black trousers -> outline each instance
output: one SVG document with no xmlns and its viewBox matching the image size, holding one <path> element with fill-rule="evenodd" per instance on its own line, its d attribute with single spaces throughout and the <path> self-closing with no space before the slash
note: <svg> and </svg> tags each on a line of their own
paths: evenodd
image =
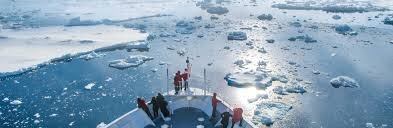
<svg viewBox="0 0 393 128">
<path fill-rule="evenodd" d="M 215 118 L 216 117 L 216 113 L 217 111 L 216 107 L 213 107 L 212 114 L 212 118 Z"/>
<path fill-rule="evenodd" d="M 186 81 L 184 81 L 184 90 L 187 90 L 188 86 L 188 80 Z"/>
<path fill-rule="evenodd" d="M 239 126 L 243 126 L 242 125 L 243 118 L 241 118 L 239 125 Z M 232 125 L 231 128 L 233 128 L 235 123 L 237 122 L 232 121 Z"/>
<path fill-rule="evenodd" d="M 222 126 L 222 128 L 227 128 L 228 126 L 228 122 L 225 123 L 221 122 Z"/>
</svg>

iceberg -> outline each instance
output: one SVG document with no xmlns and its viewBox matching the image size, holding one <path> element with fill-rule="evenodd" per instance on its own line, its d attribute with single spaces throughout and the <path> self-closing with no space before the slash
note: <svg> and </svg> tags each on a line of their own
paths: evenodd
<svg viewBox="0 0 393 128">
<path fill-rule="evenodd" d="M 347 87 L 352 88 L 359 87 L 359 85 L 357 81 L 347 76 L 339 76 L 330 80 L 330 84 L 335 88 L 343 87 Z"/>
<path fill-rule="evenodd" d="M 239 31 L 235 32 L 230 32 L 227 37 L 228 40 L 247 40 L 247 36 L 245 32 L 242 32 Z"/>
<path fill-rule="evenodd" d="M 121 69 L 125 69 L 131 67 L 136 67 L 146 62 L 147 61 L 153 60 L 153 58 L 151 57 L 149 57 L 141 55 L 137 55 L 133 56 L 129 56 L 129 57 L 125 59 L 121 59 L 112 61 L 109 62 L 109 66 L 114 68 Z"/>
</svg>

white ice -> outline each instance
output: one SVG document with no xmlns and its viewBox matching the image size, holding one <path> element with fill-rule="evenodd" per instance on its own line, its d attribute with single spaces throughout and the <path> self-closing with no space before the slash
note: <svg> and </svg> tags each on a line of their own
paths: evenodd
<svg viewBox="0 0 393 128">
<path fill-rule="evenodd" d="M 257 108 L 256 108 L 254 112 L 254 116 L 252 118 L 252 122 L 258 124 L 262 123 L 263 124 L 268 126 L 274 123 L 275 121 L 280 120 L 285 117 L 286 113 L 293 108 L 292 107 L 292 106 L 279 102 L 264 101 L 256 105 Z"/>
<path fill-rule="evenodd" d="M 88 84 L 84 87 L 86 90 L 91 90 L 93 86 L 97 85 L 94 83 L 90 83 Z"/>
<path fill-rule="evenodd" d="M 18 100 L 13 100 L 13 101 L 9 103 L 12 105 L 19 105 L 23 103 L 22 101 Z"/>
<path fill-rule="evenodd" d="M 351 78 L 347 76 L 338 76 L 338 77 L 331 79 L 330 82 L 331 85 L 336 88 L 343 87 L 347 87 L 352 88 L 359 87 L 359 85 L 357 81 L 352 78 Z"/>
<path fill-rule="evenodd" d="M 140 55 L 132 55 L 134 56 L 129 56 L 129 57 L 125 59 L 121 59 L 115 60 L 109 62 L 109 66 L 115 68 L 119 69 L 123 69 L 131 67 L 136 67 L 146 62 L 146 61 L 153 60 L 153 58 L 151 57 Z"/>
<path fill-rule="evenodd" d="M 111 46 L 116 44 L 138 40 L 144 40 L 147 36 L 147 34 L 140 33 L 137 31 L 115 26 L 97 25 L 99 26 L 90 26 L 64 27 L 60 26 L 54 27 L 45 27 L 20 30 L 2 30 L 1 35 L 9 38 L 5 39 L 2 39 L 0 45 L 0 58 L 3 58 L 0 62 L 0 72 L 5 74 L 20 71 L 22 72 L 30 67 L 50 61 L 55 58 L 59 58 L 67 56 L 71 56 L 80 53 L 94 50 L 103 47 Z M 83 40 L 88 40 L 95 41 L 92 43 L 79 43 Z"/>
</svg>

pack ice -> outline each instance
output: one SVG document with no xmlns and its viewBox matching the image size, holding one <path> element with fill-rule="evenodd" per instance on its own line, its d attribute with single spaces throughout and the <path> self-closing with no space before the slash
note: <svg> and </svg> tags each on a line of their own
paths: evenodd
<svg viewBox="0 0 393 128">
<path fill-rule="evenodd" d="M 123 69 L 131 67 L 136 67 L 146 62 L 146 61 L 153 60 L 153 58 L 151 57 L 149 57 L 141 55 L 132 55 L 125 59 L 121 59 L 115 60 L 109 62 L 109 66 L 115 68 L 119 69 Z"/>
<path fill-rule="evenodd" d="M 359 85 L 357 81 L 347 76 L 339 76 L 330 80 L 330 84 L 335 88 L 343 87 L 347 87 L 352 88 L 359 87 Z"/>
<path fill-rule="evenodd" d="M 361 12 L 380 11 L 388 11 L 389 9 L 383 7 L 379 7 L 374 5 L 370 2 L 366 1 L 343 1 L 335 0 L 331 1 L 331 0 L 328 1 L 324 0 L 320 1 L 314 0 L 310 0 L 308 1 L 295 1 L 297 2 L 291 1 L 287 1 L 284 3 L 273 4 L 272 7 L 275 8 L 293 10 L 320 10 L 328 12 L 335 12 L 350 13 Z"/>
<path fill-rule="evenodd" d="M 275 121 L 280 120 L 284 118 L 288 111 L 292 109 L 292 106 L 279 102 L 265 101 L 256 105 L 256 109 L 254 111 L 254 116 L 252 117 L 252 121 L 253 123 L 258 125 L 261 123 L 268 126 L 272 125 Z"/>
</svg>

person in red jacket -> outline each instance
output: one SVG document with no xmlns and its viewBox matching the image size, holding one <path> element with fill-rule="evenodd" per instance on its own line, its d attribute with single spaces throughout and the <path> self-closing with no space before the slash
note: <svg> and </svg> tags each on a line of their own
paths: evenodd
<svg viewBox="0 0 393 128">
<path fill-rule="evenodd" d="M 218 100 L 216 96 L 218 95 L 215 93 L 213 93 L 212 102 L 212 109 L 213 107 L 212 114 L 212 119 L 216 117 L 217 110 L 217 106 L 219 102 L 220 102 L 222 101 Z"/>
<path fill-rule="evenodd" d="M 188 87 L 188 82 L 189 76 L 188 69 L 186 68 L 183 74 L 182 73 L 182 77 L 184 82 L 184 90 L 186 91 Z"/>
<path fill-rule="evenodd" d="M 243 118 L 242 117 L 243 109 L 241 108 L 236 108 L 232 111 L 234 112 L 232 119 L 232 124 L 231 128 L 233 128 L 235 123 L 237 122 L 241 122 L 239 124 L 239 126 L 242 126 L 242 122 Z"/>
<path fill-rule="evenodd" d="M 178 71 L 175 76 L 174 79 L 175 93 L 177 95 L 179 91 L 180 89 L 181 91 L 181 87 L 182 77 L 180 73 L 180 71 Z"/>
<path fill-rule="evenodd" d="M 148 116 L 152 119 L 152 116 L 147 105 L 146 106 L 145 100 L 141 99 L 142 98 L 137 98 L 138 109 L 139 108 L 140 108 L 145 111 Z"/>
</svg>

